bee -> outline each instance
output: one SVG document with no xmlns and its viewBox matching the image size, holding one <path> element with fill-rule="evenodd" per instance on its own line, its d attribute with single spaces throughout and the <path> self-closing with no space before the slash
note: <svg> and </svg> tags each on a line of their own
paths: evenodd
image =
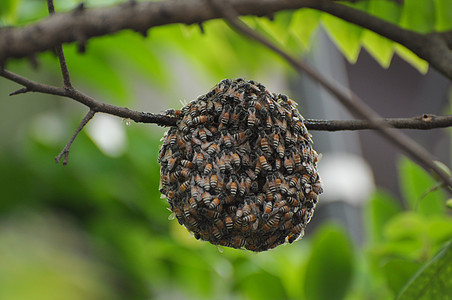
<svg viewBox="0 0 452 300">
<path fill-rule="evenodd" d="M 280 217 L 278 214 L 270 218 L 264 223 L 263 228 L 266 231 L 270 230 L 273 227 L 278 227 Z"/>
<path fill-rule="evenodd" d="M 211 194 L 207 192 L 203 192 L 201 196 L 202 198 L 202 200 L 206 206 L 210 206 L 209 205 L 211 201 L 211 197 L 212 198 Z"/>
<path fill-rule="evenodd" d="M 318 181 L 312 185 L 312 187 L 313 191 L 317 194 L 319 194 L 323 192 L 322 186 L 320 181 Z"/>
<path fill-rule="evenodd" d="M 196 202 L 195 198 L 191 197 L 190 199 L 189 197 L 189 202 L 188 202 L 190 206 L 190 208 L 192 211 L 196 211 L 197 205 L 197 200 Z"/>
<path fill-rule="evenodd" d="M 238 188 L 237 184 L 233 179 L 232 182 L 230 184 L 230 191 L 231 195 L 235 197 L 237 193 Z"/>
<path fill-rule="evenodd" d="M 257 161 L 256 166 L 254 172 L 254 178 L 258 178 L 256 177 L 261 173 L 262 169 L 262 165 L 260 161 Z"/>
<path fill-rule="evenodd" d="M 238 186 L 238 192 L 240 196 L 243 196 L 245 194 L 246 190 L 246 184 L 245 177 L 247 176 L 242 175 Z"/>
<path fill-rule="evenodd" d="M 187 168 L 191 168 L 193 167 L 193 163 L 192 162 L 188 160 L 182 159 L 180 162 L 183 167 Z"/>
<path fill-rule="evenodd" d="M 183 212 L 184 210 L 184 214 L 186 218 L 191 217 L 190 205 L 189 203 L 185 203 L 184 205 Z"/>
<path fill-rule="evenodd" d="M 285 153 L 285 149 L 283 145 L 282 144 L 278 144 L 277 149 L 276 147 L 276 151 L 278 155 L 281 159 L 284 158 Z"/>
<path fill-rule="evenodd" d="M 240 164 L 241 162 L 240 157 L 237 153 L 233 153 L 231 157 L 232 163 L 236 169 L 239 169 L 240 168 Z"/>
<path fill-rule="evenodd" d="M 245 247 L 246 243 L 246 241 L 243 237 L 237 236 L 232 238 L 232 244 L 234 248 L 241 248 Z"/>
<path fill-rule="evenodd" d="M 280 213 L 284 213 L 284 214 L 289 212 L 289 206 L 285 205 L 283 207 L 282 205 L 279 209 Z"/>
<path fill-rule="evenodd" d="M 202 142 L 207 142 L 207 133 L 205 129 L 202 128 L 198 130 L 198 135 Z"/>
<path fill-rule="evenodd" d="M 214 198 L 209 204 L 209 209 L 216 209 L 220 203 L 220 199 L 218 198 Z"/>
<path fill-rule="evenodd" d="M 229 231 L 233 229 L 233 222 L 232 218 L 228 216 L 228 217 L 225 218 L 226 229 L 229 230 Z"/>
<path fill-rule="evenodd" d="M 207 175 L 212 172 L 213 166 L 211 160 L 209 160 L 209 161 L 204 168 L 203 173 L 205 175 Z"/>
<path fill-rule="evenodd" d="M 214 237 L 214 238 L 218 240 L 222 238 L 222 235 L 218 227 L 216 226 L 212 226 L 211 231 Z"/>
<path fill-rule="evenodd" d="M 274 149 L 277 149 L 279 144 L 280 138 L 279 139 L 279 135 L 278 133 L 274 133 L 272 137 L 272 145 Z"/>
<path fill-rule="evenodd" d="M 245 205 L 244 203 L 243 210 L 244 215 L 247 215 L 251 213 L 251 205 L 247 203 Z"/>
<path fill-rule="evenodd" d="M 299 176 L 297 173 L 297 176 L 295 176 L 290 179 L 289 184 L 290 187 L 294 187 L 297 186 L 297 185 L 299 181 L 299 177 L 298 176 Z"/>
<path fill-rule="evenodd" d="M 242 143 L 246 141 L 247 137 L 248 138 L 250 134 L 251 136 L 251 132 L 248 128 L 246 131 L 242 131 L 233 134 L 233 138 L 236 142 L 237 145 L 241 145 Z"/>
<path fill-rule="evenodd" d="M 184 181 L 179 187 L 179 188 L 181 192 L 185 192 L 190 186 L 190 182 L 188 181 Z"/>
<path fill-rule="evenodd" d="M 262 205 L 265 201 L 265 195 L 263 193 L 259 193 L 256 198 L 256 202 L 258 205 Z"/>
<path fill-rule="evenodd" d="M 215 222 L 215 224 L 219 230 L 223 231 L 225 228 L 225 224 L 221 219 L 217 219 Z"/>
<path fill-rule="evenodd" d="M 194 228 L 198 227 L 198 223 L 197 219 L 192 216 L 190 216 L 186 218 L 187 222 L 187 224 L 190 226 L 188 227 Z M 176 215 L 177 217 L 177 213 L 176 211 Z"/>
<path fill-rule="evenodd" d="M 277 203 L 282 200 L 282 195 L 279 193 L 275 193 L 273 197 L 273 198 L 275 202 L 276 203 Z"/>
<path fill-rule="evenodd" d="M 255 126 L 257 122 L 257 118 L 255 114 L 256 110 L 253 107 L 249 109 L 249 113 L 247 123 L 249 127 L 251 127 Z"/>
<path fill-rule="evenodd" d="M 268 141 L 266 137 L 261 137 L 260 143 L 261 145 L 261 149 L 262 147 L 263 152 L 269 156 L 273 153 L 272 152 L 269 146 L 269 145 Z"/>
<path fill-rule="evenodd" d="M 265 191 L 266 195 L 266 201 L 269 202 L 273 201 L 274 197 L 273 193 L 269 190 L 267 190 Z"/>
<path fill-rule="evenodd" d="M 229 110 L 225 108 L 225 109 L 221 115 L 220 119 L 220 123 L 224 125 L 227 125 L 229 122 L 230 117 Z"/>
<path fill-rule="evenodd" d="M 292 211 L 288 211 L 290 212 L 286 212 L 283 216 L 283 219 L 286 220 L 291 220 L 293 216 L 293 212 Z"/>
<path fill-rule="evenodd" d="M 281 169 L 281 159 L 279 158 L 275 158 L 275 170 L 277 171 Z"/>
<path fill-rule="evenodd" d="M 302 234 L 304 230 L 302 224 L 300 223 L 298 224 L 292 228 L 291 233 L 288 237 L 288 242 L 291 243 L 292 243 L 298 239 Z"/>
<path fill-rule="evenodd" d="M 205 114 L 207 110 L 207 106 L 206 102 L 201 102 L 198 107 L 199 110 L 201 114 Z"/>
<path fill-rule="evenodd" d="M 225 165 L 225 169 L 229 171 L 233 170 L 232 169 L 231 160 L 231 155 L 228 153 L 223 155 L 223 160 Z"/>
<path fill-rule="evenodd" d="M 210 189 L 215 189 L 217 187 L 218 181 L 218 177 L 215 173 L 211 175 L 210 178 Z"/>
<path fill-rule="evenodd" d="M 229 148 L 232 147 L 232 139 L 228 132 L 227 131 L 223 131 L 222 134 L 222 142 L 225 146 L 225 147 Z"/>
<path fill-rule="evenodd" d="M 218 101 L 214 103 L 214 108 L 216 113 L 218 114 L 222 112 L 223 108 L 222 104 L 220 104 L 222 103 Z"/>
<path fill-rule="evenodd" d="M 288 220 L 281 226 L 281 230 L 285 230 L 291 227 L 292 225 L 292 220 Z"/>
<path fill-rule="evenodd" d="M 225 162 L 223 158 L 224 157 L 219 157 L 217 160 L 217 165 L 220 172 L 224 174 L 226 170 L 226 167 Z"/>
<path fill-rule="evenodd" d="M 310 181 L 310 176 L 307 174 L 303 174 L 301 179 L 301 183 L 303 186 L 307 185 Z"/>
<path fill-rule="evenodd" d="M 282 184 L 280 189 L 282 194 L 288 194 L 289 190 L 289 187 L 287 183 L 284 183 Z"/>
<path fill-rule="evenodd" d="M 294 130 L 296 131 L 300 131 L 300 132 L 302 131 L 302 127 L 304 126 L 302 122 L 301 121 L 297 121 L 294 126 Z"/>
<path fill-rule="evenodd" d="M 191 189 L 191 194 L 194 199 L 198 199 L 198 201 L 200 196 L 201 190 L 202 189 L 198 186 L 192 186 Z"/>
<path fill-rule="evenodd" d="M 272 119 L 270 115 L 268 115 L 266 121 L 265 126 L 266 130 L 270 130 L 272 128 L 273 124 L 273 123 Z"/>
<path fill-rule="evenodd" d="M 257 172 L 250 169 L 248 169 L 245 171 L 248 176 L 251 180 L 256 180 L 257 176 L 256 173 Z M 257 164 L 256 167 L 257 169 Z"/>
<path fill-rule="evenodd" d="M 212 210 L 208 209 L 206 213 L 208 217 L 214 219 L 218 219 L 220 217 L 220 213 L 216 210 Z"/>
<path fill-rule="evenodd" d="M 268 215 L 269 214 L 272 212 L 272 206 L 273 206 L 271 201 L 267 201 L 265 204 L 264 209 L 264 213 Z"/>
<path fill-rule="evenodd" d="M 169 159 L 168 164 L 168 170 L 170 171 L 174 169 L 176 163 L 176 159 L 172 157 L 172 158 Z"/>
<path fill-rule="evenodd" d="M 206 153 L 210 155 L 211 156 L 212 156 L 216 153 L 217 153 L 219 149 L 217 144 L 213 143 L 211 144 L 210 144 L 206 150 Z"/>
<path fill-rule="evenodd" d="M 301 168 L 302 164 L 301 160 L 301 156 L 297 153 L 293 153 L 293 158 L 295 163 L 295 167 L 298 169 Z"/>
<path fill-rule="evenodd" d="M 263 168 L 267 171 L 271 171 L 272 170 L 272 166 L 268 163 L 266 158 L 264 157 L 266 156 L 261 155 L 259 158 L 259 162 Z"/>
<path fill-rule="evenodd" d="M 298 201 L 295 197 L 289 196 L 285 198 L 287 199 L 287 201 L 289 204 L 290 205 L 294 207 L 298 205 Z"/>
<path fill-rule="evenodd" d="M 193 119 L 193 124 L 198 125 L 196 124 L 206 123 L 208 121 L 208 117 L 205 115 L 200 115 L 202 116 L 198 116 L 194 118 Z"/>
<path fill-rule="evenodd" d="M 265 100 L 266 100 L 268 108 L 271 110 L 274 110 L 275 106 L 274 102 L 271 95 L 269 91 L 266 90 Z"/>
<path fill-rule="evenodd" d="M 197 153 L 195 159 L 195 163 L 199 166 L 197 167 L 201 167 L 203 165 L 204 161 L 204 155 L 201 153 Z"/>
<path fill-rule="evenodd" d="M 284 161 L 284 166 L 290 175 L 292 173 L 294 169 L 294 165 L 293 160 L 288 157 L 286 157 Z"/>
</svg>

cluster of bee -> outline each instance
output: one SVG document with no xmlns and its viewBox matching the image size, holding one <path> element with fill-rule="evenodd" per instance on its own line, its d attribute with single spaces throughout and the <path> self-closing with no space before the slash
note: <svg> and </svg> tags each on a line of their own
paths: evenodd
<svg viewBox="0 0 452 300">
<path fill-rule="evenodd" d="M 159 156 L 161 167 L 161 193 L 166 196 L 171 210 L 180 224 L 184 225 L 197 238 L 218 245 L 255 251 L 266 251 L 286 242 L 291 243 L 303 236 L 305 227 L 310 220 L 322 189 L 317 169 L 318 154 L 313 150 L 311 137 L 304 124 L 304 120 L 296 108 L 295 103 L 284 95 L 271 93 L 261 84 L 251 81 L 226 79 L 217 84 L 210 92 L 191 102 L 180 110 L 169 110 L 167 114 L 178 118 L 177 126 L 171 127 L 164 137 Z"/>
</svg>

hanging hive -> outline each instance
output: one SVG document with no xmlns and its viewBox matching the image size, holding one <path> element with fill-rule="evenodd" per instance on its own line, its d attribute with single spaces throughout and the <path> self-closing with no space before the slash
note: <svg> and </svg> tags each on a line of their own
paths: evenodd
<svg viewBox="0 0 452 300">
<path fill-rule="evenodd" d="M 271 93 L 261 84 L 251 81 L 226 79 L 222 81 L 208 93 L 191 102 L 180 111 L 168 111 L 167 113 L 178 118 L 177 126 L 171 127 L 164 137 L 159 156 L 161 167 L 161 193 L 167 198 L 170 208 L 180 224 L 184 225 L 198 239 L 208 241 L 213 244 L 256 251 L 265 251 L 287 242 L 291 243 L 303 236 L 305 227 L 310 220 L 322 189 L 317 169 L 318 154 L 313 150 L 311 137 L 304 124 L 304 119 L 295 107 L 295 103 L 284 95 Z"/>
</svg>

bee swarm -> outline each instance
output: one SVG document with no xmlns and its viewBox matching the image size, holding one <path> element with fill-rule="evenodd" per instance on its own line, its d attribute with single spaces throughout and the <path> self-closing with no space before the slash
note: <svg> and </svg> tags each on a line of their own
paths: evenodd
<svg viewBox="0 0 452 300">
<path fill-rule="evenodd" d="M 171 127 L 164 137 L 159 156 L 161 167 L 161 192 L 166 198 L 179 223 L 185 226 L 197 238 L 218 245 L 255 251 L 266 251 L 286 242 L 291 243 L 303 236 L 305 227 L 310 220 L 322 189 L 317 169 L 318 154 L 313 150 L 311 137 L 304 124 L 304 119 L 295 107 L 295 103 L 284 95 L 271 93 L 261 84 L 251 81 L 226 79 L 222 81 L 208 93 L 191 102 L 180 111 L 168 110 L 167 114 L 178 117 L 177 126 Z"/>
</svg>

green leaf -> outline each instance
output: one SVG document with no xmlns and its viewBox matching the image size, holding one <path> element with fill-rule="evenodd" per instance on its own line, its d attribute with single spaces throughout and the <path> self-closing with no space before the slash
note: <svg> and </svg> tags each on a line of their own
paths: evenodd
<svg viewBox="0 0 452 300">
<path fill-rule="evenodd" d="M 326 225 L 319 230 L 314 238 L 312 250 L 306 269 L 305 284 L 304 282 L 306 299 L 314 300 L 327 299 L 331 300 L 344 298 L 349 288 L 353 272 L 354 261 L 352 244 L 347 235 L 344 231 L 336 226 L 330 225 Z"/>
<path fill-rule="evenodd" d="M 293 12 L 289 11 L 283 11 L 276 14 L 274 20 L 271 20 L 265 17 L 259 18 L 255 18 L 256 25 L 258 25 L 258 28 L 268 34 L 269 38 L 275 39 L 280 45 L 286 45 L 289 35 L 288 28 L 291 22 Z"/>
<path fill-rule="evenodd" d="M 443 214 L 445 210 L 445 202 L 444 192 L 440 190 L 433 191 L 426 194 L 424 193 L 437 183 L 427 173 L 419 166 L 404 157 L 399 164 L 399 174 L 402 192 L 407 203 L 412 210 L 417 210 L 422 214 L 426 216 L 437 215 Z"/>
<path fill-rule="evenodd" d="M 420 300 L 425 299 L 452 299 L 452 243 L 448 243 L 441 251 L 414 275 L 400 293 L 397 299 L 400 300 L 407 300 L 416 299 Z"/>
<path fill-rule="evenodd" d="M 403 288 L 408 281 L 419 268 L 420 264 L 414 261 L 405 259 L 395 259 L 389 261 L 383 266 L 383 270 L 385 275 L 386 281 L 390 289 L 396 294 Z"/>
<path fill-rule="evenodd" d="M 4 0 L 0 1 L 0 25 L 2 25 L 2 23 L 9 24 L 14 24 L 14 22 L 16 18 L 16 13 L 19 1 L 17 0 Z"/>
<path fill-rule="evenodd" d="M 392 59 L 394 52 L 394 42 L 383 37 L 369 30 L 365 30 L 362 36 L 362 44 L 367 50 L 377 61 L 383 68 L 388 68 Z M 367 12 L 377 17 L 392 23 L 397 24 L 400 18 L 401 10 L 400 6 L 391 1 L 374 0 L 369 2 Z"/>
<path fill-rule="evenodd" d="M 381 191 L 377 191 L 372 197 L 366 204 L 365 211 L 365 221 L 369 239 L 376 243 L 383 241 L 383 229 L 386 223 L 394 216 L 402 210 L 396 199 L 393 198 L 389 195 Z"/>
<path fill-rule="evenodd" d="M 404 0 L 402 16 L 400 21 L 400 25 L 411 30 L 417 31 L 422 33 L 426 33 L 434 30 L 435 24 L 435 8 L 433 0 L 426 0 L 422 1 L 416 0 Z"/>
<path fill-rule="evenodd" d="M 443 31 L 452 29 L 452 1 L 450 0 L 434 0 L 435 12 L 435 30 L 439 31 Z"/>
<path fill-rule="evenodd" d="M 322 14 L 322 22 L 325 29 L 328 34 L 332 40 L 347 59 L 351 63 L 355 63 L 358 57 L 361 47 L 361 37 L 363 30 L 361 27 L 346 22 L 334 16 L 327 14 Z"/>
<path fill-rule="evenodd" d="M 290 33 L 300 42 L 305 49 L 309 49 L 311 44 L 311 39 L 312 35 L 315 31 L 318 26 L 320 20 L 321 14 L 319 11 L 310 9 L 301 9 L 294 12 L 291 23 L 289 29 Z"/>
</svg>

